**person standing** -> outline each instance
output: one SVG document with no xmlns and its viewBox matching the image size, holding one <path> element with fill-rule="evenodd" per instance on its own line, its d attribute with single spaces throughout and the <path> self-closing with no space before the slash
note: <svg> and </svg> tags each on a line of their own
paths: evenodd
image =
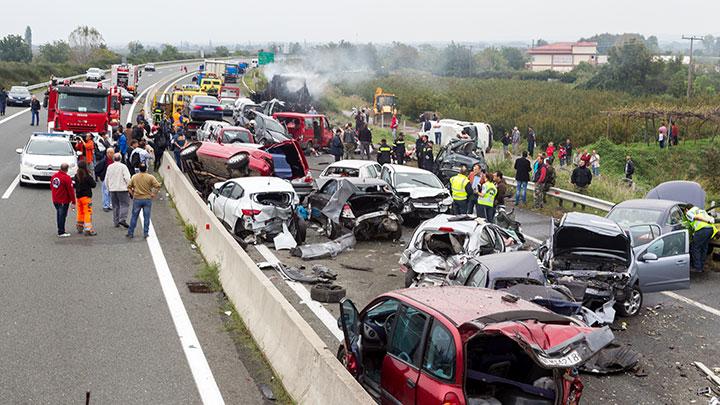
<svg viewBox="0 0 720 405">
<path fill-rule="evenodd" d="M 341 137 L 342 130 L 338 128 L 334 133 L 333 137 L 330 143 L 330 154 L 334 156 L 336 162 L 341 161 L 343 154 L 343 145 Z"/>
<path fill-rule="evenodd" d="M 105 156 L 97 162 L 94 169 L 96 177 L 100 180 L 102 193 L 103 211 L 106 212 L 110 211 L 112 207 L 111 199 L 109 190 L 106 185 L 105 180 L 106 175 L 108 167 L 113 163 L 113 158 L 115 153 L 113 148 L 107 148 L 106 151 L 106 156 Z"/>
<path fill-rule="evenodd" d="M 366 124 L 365 117 L 365 112 L 364 107 L 363 109 L 355 115 L 355 130 L 358 131 L 363 128 Z"/>
<path fill-rule="evenodd" d="M 94 173 L 95 146 L 94 139 L 93 141 L 93 136 L 91 133 L 87 133 L 85 136 L 84 142 L 82 143 L 83 147 L 85 160 L 87 168 L 90 173 Z"/>
<path fill-rule="evenodd" d="M 671 143 L 674 147 L 678 145 L 679 133 L 679 128 L 675 122 L 673 122 L 671 127 L 670 140 L 669 146 Z"/>
<path fill-rule="evenodd" d="M 162 158 L 167 147 L 169 142 L 168 134 L 164 125 L 160 125 L 158 129 L 153 136 L 154 162 L 154 170 L 158 171 L 162 161 Z"/>
<path fill-rule="evenodd" d="M 494 183 L 494 177 L 492 173 L 486 173 L 486 181 L 482 184 L 481 189 L 477 194 L 478 195 L 476 208 L 477 210 L 477 216 L 485 218 L 487 222 L 493 222 L 494 216 L 494 207 L 495 197 L 498 191 L 496 186 Z"/>
<path fill-rule="evenodd" d="M 546 156 L 547 158 L 551 158 L 552 157 L 554 161 L 554 157 L 555 147 L 553 142 L 549 142 L 545 152 L 546 152 Z"/>
<path fill-rule="evenodd" d="M 405 159 L 405 155 L 406 151 L 404 137 L 404 133 L 400 132 L 395 139 L 393 147 L 393 151 L 395 158 L 396 163 L 403 166 Z"/>
<path fill-rule="evenodd" d="M 390 125 L 391 132 L 392 132 L 393 139 L 394 141 L 398 138 L 397 137 L 398 120 L 396 114 L 396 113 L 393 113 L 392 118 Z"/>
<path fill-rule="evenodd" d="M 553 162 L 554 158 L 552 157 L 547 157 L 545 160 L 546 175 L 545 175 L 543 191 L 542 196 L 542 201 L 544 205 L 546 202 L 546 195 L 550 188 L 555 187 L 556 174 L 555 170 L 553 166 Z"/>
<path fill-rule="evenodd" d="M 528 151 L 528 152 L 531 157 L 534 153 L 534 151 L 536 140 L 536 135 L 534 130 L 532 127 L 528 127 L 527 135 Z"/>
<path fill-rule="evenodd" d="M 370 148 L 372 141 L 372 135 L 371 131 L 368 126 L 363 126 L 358 133 L 358 139 L 360 143 L 361 156 L 363 159 L 370 160 Z"/>
<path fill-rule="evenodd" d="M 428 139 L 423 148 L 420 161 L 420 168 L 427 170 L 432 172 L 434 168 L 434 159 L 433 148 L 434 142 Z"/>
<path fill-rule="evenodd" d="M 110 193 L 112 209 L 113 209 L 113 223 L 116 228 L 120 226 L 127 228 L 129 227 L 126 221 L 129 208 L 129 202 L 128 185 L 131 178 L 130 173 L 126 165 L 122 163 L 122 156 L 118 153 L 113 154 L 113 162 L 107 168 L 104 182 L 105 186 Z"/>
<path fill-rule="evenodd" d="M 626 162 L 624 171 L 625 175 L 626 182 L 630 185 L 634 184 L 632 179 L 635 170 L 635 166 L 633 161 L 632 160 L 630 155 L 626 156 Z"/>
<path fill-rule="evenodd" d="M 352 126 L 349 122 L 345 128 L 343 135 L 343 144 L 344 150 L 343 159 L 352 159 L 353 157 L 356 146 L 356 142 L 355 140 L 356 136 L 356 132 L 353 130 Z"/>
<path fill-rule="evenodd" d="M 586 194 L 588 186 L 591 184 L 592 179 L 592 175 L 589 169 L 585 165 L 585 161 L 580 161 L 579 166 L 575 168 L 572 172 L 570 182 L 575 186 L 575 192 L 582 194 Z"/>
<path fill-rule="evenodd" d="M 323 132 L 319 122 L 317 119 L 314 119 L 312 123 L 313 127 L 313 144 L 314 154 L 317 158 L 320 154 L 319 152 L 322 146 L 322 138 Z"/>
<path fill-rule="evenodd" d="M 545 181 L 547 172 L 546 164 L 539 160 L 537 168 L 534 172 L 533 180 L 535 184 L 534 197 L 534 208 L 543 208 L 544 200 Z"/>
<path fill-rule="evenodd" d="M 587 167 L 591 166 L 589 164 L 591 159 L 591 155 L 588 152 L 585 148 L 580 156 L 579 160 L 585 162 L 585 166 Z"/>
<path fill-rule="evenodd" d="M 92 189 L 97 185 L 91 174 L 85 161 L 79 161 L 77 172 L 73 178 L 75 189 L 77 212 L 77 229 L 78 233 L 83 233 L 87 236 L 95 236 L 97 234 L 92 225 Z"/>
<path fill-rule="evenodd" d="M 468 210 L 467 205 L 468 195 L 473 192 L 471 184 L 467 176 L 467 166 L 460 166 L 459 173 L 449 179 L 450 189 L 453 202 L 453 210 L 454 214 L 458 215 L 466 213 Z"/>
<path fill-rule="evenodd" d="M 511 139 L 512 143 L 512 153 L 519 156 L 520 152 L 519 145 L 521 136 L 517 126 L 515 126 L 512 131 L 512 135 Z"/>
<path fill-rule="evenodd" d="M 600 157 L 596 150 L 593 150 L 591 155 L 590 162 L 593 177 L 599 177 L 600 175 Z"/>
<path fill-rule="evenodd" d="M 382 138 L 378 150 L 377 157 L 377 161 L 380 165 L 387 164 L 391 163 L 391 159 L 392 149 L 387 143 L 386 139 Z"/>
<path fill-rule="evenodd" d="M 138 218 L 141 210 L 143 211 L 143 235 L 146 239 L 149 235 L 149 229 L 151 217 L 152 200 L 161 187 L 161 185 L 153 175 L 147 173 L 147 166 L 144 164 L 140 164 L 138 173 L 132 176 L 128 185 L 128 190 L 133 200 L 133 204 L 131 220 L 126 237 L 130 238 L 134 238 L 134 232 L 137 225 Z"/>
<path fill-rule="evenodd" d="M 181 152 L 184 147 L 185 147 L 186 141 L 184 134 L 180 131 L 174 138 L 172 142 L 172 146 L 175 159 L 177 165 L 182 171 Z"/>
<path fill-rule="evenodd" d="M 75 191 L 73 185 L 72 179 L 68 174 L 69 165 L 66 163 L 62 163 L 59 171 L 54 174 L 50 180 L 52 201 L 56 211 L 57 235 L 62 238 L 68 237 L 71 235 L 65 231 L 65 225 L 69 207 L 71 203 L 74 207 L 76 203 Z"/>
<path fill-rule="evenodd" d="M 0 87 L 0 116 L 4 116 L 5 114 L 7 102 L 8 95 L 4 87 Z"/>
<path fill-rule="evenodd" d="M 503 151 L 503 158 L 507 160 L 510 156 L 509 148 L 512 141 L 508 132 L 506 130 L 501 140 Z"/>
<path fill-rule="evenodd" d="M 39 118 L 39 114 L 41 107 L 40 101 L 39 101 L 35 95 L 33 95 L 31 101 L 31 106 L 30 104 L 31 112 L 31 126 L 36 125 L 34 126 L 39 126 L 40 119 Z"/>
<path fill-rule="evenodd" d="M 563 167 L 564 167 L 567 161 L 567 153 L 565 147 L 561 143 L 561 145 L 558 150 L 558 155 L 561 169 Z"/>
<path fill-rule="evenodd" d="M 421 156 L 424 150 L 424 147 L 428 139 L 426 135 L 421 135 L 417 137 L 415 144 L 415 152 L 416 158 L 418 161 L 418 167 L 422 167 L 421 162 Z"/>
<path fill-rule="evenodd" d="M 660 127 L 658 129 L 658 143 L 660 148 L 663 149 L 665 146 L 665 142 L 666 144 L 668 130 L 667 129 L 664 122 L 662 122 Z"/>
<path fill-rule="evenodd" d="M 566 164 L 569 165 L 571 164 L 573 155 L 573 146 L 569 138 L 565 141 L 564 147 L 566 152 Z"/>
<path fill-rule="evenodd" d="M 477 203 L 477 196 L 476 191 L 478 191 L 481 184 L 482 177 L 484 174 L 480 164 L 476 163 L 473 166 L 468 176 L 471 188 L 471 192 L 468 196 L 468 208 L 467 213 L 472 215 L 475 210 L 475 206 Z"/>
<path fill-rule="evenodd" d="M 504 179 L 503 173 L 500 171 L 494 172 L 494 182 L 497 188 L 497 192 L 495 196 L 494 201 L 493 208 L 494 206 L 494 212 L 496 212 L 498 205 L 504 205 L 505 203 L 504 201 L 507 196 L 507 188 L 508 186 Z"/>
<path fill-rule="evenodd" d="M 685 211 L 686 225 L 691 234 L 690 249 L 691 266 L 694 272 L 703 272 L 705 260 L 708 255 L 709 241 L 719 232 L 715 224 L 714 218 L 705 211 L 698 207 L 694 206 Z"/>
<path fill-rule="evenodd" d="M 530 162 L 527 158 L 528 152 L 523 150 L 522 157 L 517 158 L 514 164 L 514 168 L 516 172 L 515 177 L 516 182 L 515 205 L 517 206 L 521 200 L 524 205 L 528 202 L 526 200 L 527 186 L 530 179 L 531 167 Z"/>
</svg>

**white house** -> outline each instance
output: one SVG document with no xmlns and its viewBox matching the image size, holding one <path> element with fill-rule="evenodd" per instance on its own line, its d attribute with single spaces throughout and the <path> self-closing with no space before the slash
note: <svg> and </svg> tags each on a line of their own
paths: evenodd
<svg viewBox="0 0 720 405">
<path fill-rule="evenodd" d="M 606 62 L 606 57 L 599 56 L 597 53 L 597 42 L 561 42 L 535 47 L 528 50 L 531 60 L 528 64 L 528 68 L 534 71 L 552 70 L 562 72 L 569 72 L 581 62 L 586 62 L 595 65 Z"/>
</svg>

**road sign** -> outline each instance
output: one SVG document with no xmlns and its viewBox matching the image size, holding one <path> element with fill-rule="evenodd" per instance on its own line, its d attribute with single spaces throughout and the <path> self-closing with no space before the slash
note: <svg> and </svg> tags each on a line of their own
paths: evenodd
<svg viewBox="0 0 720 405">
<path fill-rule="evenodd" d="M 270 52 L 259 52 L 258 55 L 258 65 L 264 65 L 275 62 L 274 61 L 274 53 Z"/>
</svg>

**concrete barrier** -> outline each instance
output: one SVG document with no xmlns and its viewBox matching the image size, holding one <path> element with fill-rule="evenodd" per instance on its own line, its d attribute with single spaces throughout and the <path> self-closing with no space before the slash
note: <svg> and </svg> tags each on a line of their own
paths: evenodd
<svg viewBox="0 0 720 405">
<path fill-rule="evenodd" d="M 178 169 L 171 154 L 166 152 L 160 171 L 164 178 L 164 185 L 172 197 L 178 211 L 185 221 L 197 227 L 197 243 L 208 261 L 218 263 L 220 268 L 220 280 L 227 296 L 235 306 L 250 332 L 293 399 L 301 404 L 374 404 L 373 400 L 335 358 L 336 347 L 328 348 L 316 333 L 257 266 L 212 213 L 188 180 Z"/>
</svg>

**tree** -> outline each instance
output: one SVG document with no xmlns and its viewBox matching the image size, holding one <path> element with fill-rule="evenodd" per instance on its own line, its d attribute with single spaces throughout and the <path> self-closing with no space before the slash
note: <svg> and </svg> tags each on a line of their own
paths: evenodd
<svg viewBox="0 0 720 405">
<path fill-rule="evenodd" d="M 513 47 L 501 47 L 501 53 L 504 58 L 507 62 L 507 65 L 511 68 L 515 70 L 520 70 L 525 69 L 526 63 L 529 62 L 529 59 L 523 50 Z"/>
<path fill-rule="evenodd" d="M 171 60 L 177 60 L 181 59 L 182 55 L 175 46 L 168 44 L 162 44 L 162 50 L 160 56 L 161 59 L 166 61 Z"/>
<path fill-rule="evenodd" d="M 295 55 L 300 54 L 302 50 L 302 47 L 299 42 L 295 42 L 290 44 L 289 53 Z"/>
<path fill-rule="evenodd" d="M 542 39 L 538 39 L 536 42 L 535 46 L 538 47 L 550 44 L 548 42 L 548 41 Z"/>
<path fill-rule="evenodd" d="M 215 56 L 218 57 L 226 57 L 230 56 L 230 52 L 228 48 L 225 46 L 219 46 L 215 48 Z"/>
<path fill-rule="evenodd" d="M 29 46 L 20 35 L 10 34 L 0 40 L 0 60 L 6 61 L 25 62 L 30 62 L 32 58 L 32 54 Z"/>
<path fill-rule="evenodd" d="M 644 93 L 650 90 L 650 83 L 657 91 L 657 75 L 664 70 L 664 64 L 653 65 L 652 56 L 642 40 L 631 39 L 618 46 L 609 49 L 608 63 L 601 67 L 597 75 L 588 81 L 587 87 L 615 90 L 627 91 L 638 94 Z M 652 81 L 648 76 L 653 73 Z M 661 69 L 652 71 L 657 68 Z"/>
<path fill-rule="evenodd" d="M 39 56 L 41 60 L 51 63 L 65 63 L 69 61 L 72 52 L 68 43 L 61 40 L 51 42 L 40 46 L 39 51 Z"/>
<path fill-rule="evenodd" d="M 70 33 L 68 42 L 73 52 L 73 55 L 76 62 L 82 64 L 87 63 L 91 57 L 94 50 L 104 44 L 103 38 L 99 31 L 93 27 L 85 26 L 78 26 L 75 30 Z"/>
<path fill-rule="evenodd" d="M 121 56 L 113 51 L 109 50 L 105 44 L 102 44 L 98 47 L 93 49 L 89 59 L 89 63 L 99 66 L 105 66 L 121 62 Z"/>
<path fill-rule="evenodd" d="M 507 71 L 509 66 L 507 61 L 501 51 L 494 47 L 488 47 L 476 55 L 475 59 L 479 70 L 486 72 L 498 72 Z"/>
<path fill-rule="evenodd" d="M 24 37 L 24 39 L 27 44 L 30 48 L 32 51 L 32 31 L 30 27 L 28 26 L 26 26 Z"/>
<path fill-rule="evenodd" d="M 468 77 L 473 76 L 476 72 L 476 63 L 474 58 L 470 49 L 464 46 L 452 42 L 444 49 L 444 59 L 443 68 L 441 74 L 449 76 L 464 77 Z"/>
</svg>

